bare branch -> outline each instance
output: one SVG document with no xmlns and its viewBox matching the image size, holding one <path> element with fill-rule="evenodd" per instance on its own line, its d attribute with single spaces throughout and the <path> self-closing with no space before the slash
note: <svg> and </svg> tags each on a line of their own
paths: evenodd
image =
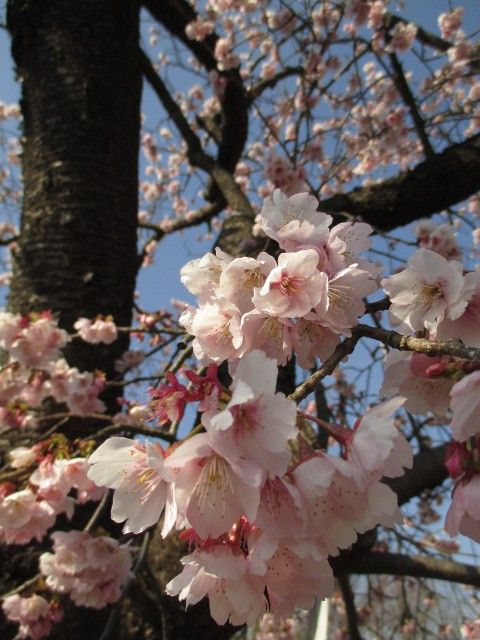
<svg viewBox="0 0 480 640">
<path fill-rule="evenodd" d="M 203 151 L 200 141 L 183 114 L 178 104 L 172 97 L 150 60 L 144 52 L 140 52 L 142 68 L 145 77 L 157 95 L 166 111 L 175 124 L 187 145 L 188 158 L 191 164 L 202 169 L 210 174 L 230 207 L 235 210 L 254 219 L 254 212 L 249 201 L 238 184 L 236 183 L 232 173 L 225 168 Z"/>
<path fill-rule="evenodd" d="M 421 556 L 408 556 L 400 554 L 363 551 L 357 554 L 347 554 L 331 561 L 332 566 L 336 574 L 384 574 L 402 576 L 407 576 L 436 579 L 480 587 L 480 569 L 476 566 L 459 563 L 449 560 L 442 560 L 434 558 Z"/>
<path fill-rule="evenodd" d="M 345 606 L 348 629 L 350 640 L 363 640 L 359 630 L 357 612 L 355 604 L 353 591 L 352 591 L 348 576 L 344 574 L 339 574 L 337 577 L 341 590 Z"/>
<path fill-rule="evenodd" d="M 394 73 L 393 79 L 396 87 L 405 104 L 409 110 L 418 136 L 421 142 L 426 157 L 431 158 L 436 154 L 432 146 L 425 129 L 425 123 L 418 109 L 417 104 L 406 79 L 402 64 L 395 53 L 390 53 L 389 57 Z"/>
<path fill-rule="evenodd" d="M 442 355 L 447 355 L 480 363 L 480 349 L 470 347 L 466 347 L 460 339 L 448 340 L 429 340 L 425 338 L 419 338 L 411 336 L 405 336 L 391 330 L 360 324 L 352 329 L 353 334 L 363 337 L 367 337 L 381 342 L 387 346 L 403 351 L 410 351 L 419 353 L 423 353 L 431 357 Z"/>
<path fill-rule="evenodd" d="M 419 164 L 413 169 L 403 172 L 392 178 L 370 186 L 358 188 L 344 194 L 338 194 L 330 198 L 320 201 L 319 207 L 321 211 L 340 214 L 344 212 L 361 218 L 381 231 L 388 231 L 423 217 L 427 217 L 459 203 L 478 192 L 480 188 L 480 134 L 476 135 L 450 147 Z"/>
</svg>

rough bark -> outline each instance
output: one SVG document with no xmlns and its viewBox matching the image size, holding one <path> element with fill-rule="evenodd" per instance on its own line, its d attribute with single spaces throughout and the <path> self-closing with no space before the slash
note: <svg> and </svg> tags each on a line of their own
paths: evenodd
<svg viewBox="0 0 480 640">
<path fill-rule="evenodd" d="M 22 84 L 24 198 L 20 235 L 9 302 L 11 311 L 26 313 L 33 310 L 51 309 L 58 315 L 62 326 L 69 329 L 78 316 L 92 317 L 98 314 L 111 314 L 121 326 L 130 324 L 136 270 L 136 242 L 141 75 L 138 58 L 138 7 L 131 0 L 84 0 L 73 7 L 70 0 L 11 0 L 8 4 L 8 27 L 12 36 L 12 49 L 18 76 Z M 127 338 L 120 338 L 112 347 L 100 348 L 74 342 L 68 352 L 69 361 L 83 369 L 99 368 L 111 376 L 113 360 L 127 348 Z"/>
<path fill-rule="evenodd" d="M 22 86 L 23 140 L 22 158 L 24 190 L 20 235 L 14 261 L 9 310 L 20 313 L 49 309 L 58 317 L 62 327 L 70 329 L 78 316 L 112 315 L 120 325 L 130 325 L 137 264 L 136 234 L 138 203 L 138 158 L 142 77 L 138 58 L 139 6 L 133 0 L 84 0 L 75 4 L 68 0 L 9 0 L 7 10 L 8 28 L 12 38 L 12 51 L 18 76 Z M 128 337 L 122 337 L 110 346 L 91 346 L 78 340 L 72 341 L 66 353 L 70 364 L 89 370 L 100 369 L 111 377 L 114 371 L 114 361 L 128 347 Z M 9 547 L 0 552 L 2 593 L 38 572 L 37 558 L 41 548 Z M 110 612 L 81 609 L 67 612 L 62 623 L 51 633 L 51 638 L 98 638 Z M 14 635 L 14 628 L 0 621 L 0 636 L 6 640 Z M 105 398 L 111 410 L 116 406 L 113 395 Z M 68 523 L 59 521 L 59 527 L 72 527 Z M 51 545 L 46 538 L 44 547 Z"/>
</svg>

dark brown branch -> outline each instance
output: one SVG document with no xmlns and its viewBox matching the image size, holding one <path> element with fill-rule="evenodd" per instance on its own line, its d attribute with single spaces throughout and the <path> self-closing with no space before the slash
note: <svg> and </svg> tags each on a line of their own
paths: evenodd
<svg viewBox="0 0 480 640">
<path fill-rule="evenodd" d="M 303 76 L 305 73 L 305 69 L 301 66 L 296 66 L 292 67 L 286 67 L 271 77 L 260 81 L 249 89 L 247 93 L 247 98 L 249 105 L 265 91 L 265 90 L 275 88 L 279 81 L 291 76 Z"/>
<path fill-rule="evenodd" d="M 352 329 L 352 336 L 346 339 L 338 345 L 334 352 L 317 371 L 304 381 L 289 397 L 298 403 L 315 390 L 319 382 L 332 373 L 344 358 L 352 353 L 358 341 L 364 336 L 381 342 L 386 345 L 399 350 L 423 353 L 432 357 L 440 355 L 449 355 L 453 357 L 480 363 L 480 349 L 466 347 L 461 340 L 428 340 L 424 338 L 418 338 L 411 336 L 404 336 L 394 331 L 362 324 L 360 324 Z"/>
<path fill-rule="evenodd" d="M 248 102 L 244 86 L 238 68 L 220 73 L 226 80 L 225 90 L 220 98 L 221 114 L 221 134 L 217 157 L 217 162 L 232 173 L 242 153 L 247 139 L 248 131 Z M 201 42 L 189 39 L 185 32 L 186 26 L 197 18 L 197 14 L 188 1 L 184 0 L 144 0 L 143 4 L 154 18 L 160 22 L 168 31 L 188 48 L 207 71 L 216 70 L 217 66 L 213 53 L 219 36 L 215 33 L 210 34 Z M 210 201 L 218 200 L 218 194 L 211 188 L 206 198 Z"/>
<path fill-rule="evenodd" d="M 363 640 L 359 630 L 357 612 L 354 599 L 354 595 L 350 585 L 349 579 L 346 574 L 339 574 L 337 577 L 341 590 L 345 606 L 348 630 L 350 640 Z"/>
<path fill-rule="evenodd" d="M 416 39 L 420 42 L 433 48 L 443 53 L 445 53 L 449 48 L 453 46 L 452 43 L 432 33 L 417 25 Z M 404 18 L 390 13 L 385 14 L 385 23 L 387 28 L 395 26 L 397 23 L 408 24 L 411 22 Z"/>
<path fill-rule="evenodd" d="M 349 555 L 330 561 L 336 574 L 383 574 L 436 579 L 480 587 L 480 569 L 476 566 L 459 563 L 449 560 L 442 560 L 434 558 L 421 556 L 408 556 L 400 554 L 362 551 L 362 553 Z"/>
<path fill-rule="evenodd" d="M 426 490 L 433 489 L 441 484 L 449 476 L 444 462 L 446 445 L 441 445 L 432 449 L 424 449 L 415 455 L 412 468 L 407 470 L 402 477 L 385 479 L 382 480 L 386 484 L 397 494 L 399 505 L 405 504 L 411 499 L 419 495 Z"/>
<path fill-rule="evenodd" d="M 210 203 L 197 210 L 193 215 L 188 218 L 183 218 L 172 220 L 171 227 L 166 230 L 157 225 L 150 223 L 143 223 L 139 224 L 139 228 L 147 229 L 152 232 L 151 236 L 145 243 L 142 249 L 139 253 L 138 259 L 140 266 L 147 254 L 147 247 L 152 240 L 158 242 L 165 236 L 173 233 L 205 223 L 209 222 L 224 209 L 224 201 Z M 138 331 L 134 327 L 133 331 Z"/>
<path fill-rule="evenodd" d="M 423 217 L 429 216 L 461 202 L 480 190 L 480 135 L 478 134 L 458 144 L 453 145 L 409 170 L 378 184 L 355 189 L 349 193 L 339 194 L 321 201 L 319 207 L 321 211 L 335 214 L 344 212 L 361 218 L 381 231 L 388 231 Z"/>
<path fill-rule="evenodd" d="M 393 79 L 396 87 L 403 101 L 409 110 L 418 136 L 421 142 L 426 157 L 431 159 L 436 154 L 432 146 L 425 129 L 425 123 L 418 109 L 417 104 L 408 84 L 405 75 L 402 64 L 395 53 L 390 53 L 389 57 L 394 73 Z"/>
<path fill-rule="evenodd" d="M 387 297 L 382 299 L 371 303 L 367 303 L 365 306 L 365 313 L 374 313 L 379 311 L 388 310 L 391 304 L 390 300 Z"/>
<path fill-rule="evenodd" d="M 212 177 L 226 201 L 231 208 L 253 219 L 254 213 L 249 201 L 238 184 L 236 183 L 232 173 L 204 152 L 197 136 L 190 126 L 177 103 L 172 97 L 150 60 L 144 53 L 140 52 L 142 69 L 145 77 L 161 102 L 165 110 L 172 119 L 187 145 L 188 159 L 193 166 L 203 169 Z"/>
<path fill-rule="evenodd" d="M 315 390 L 319 382 L 332 373 L 344 358 L 352 353 L 357 343 L 361 336 L 352 335 L 351 337 L 347 338 L 337 346 L 334 352 L 317 371 L 306 379 L 306 380 L 288 397 L 298 403 L 308 396 L 311 392 Z"/>
</svg>

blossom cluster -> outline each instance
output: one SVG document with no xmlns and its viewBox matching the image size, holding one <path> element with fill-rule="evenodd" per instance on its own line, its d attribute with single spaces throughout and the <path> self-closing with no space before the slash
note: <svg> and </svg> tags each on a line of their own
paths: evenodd
<svg viewBox="0 0 480 640">
<path fill-rule="evenodd" d="M 0 541 L 9 544 L 24 544 L 33 539 L 41 541 L 48 530 L 53 526 L 58 515 L 64 513 L 69 519 L 73 514 L 76 504 L 82 504 L 88 501 L 99 501 L 104 493 L 104 489 L 95 485 L 87 476 L 88 464 L 85 458 L 58 459 L 49 454 L 42 458 L 40 452 L 26 449 L 17 455 L 13 451 L 16 468 L 30 467 L 34 462 L 41 460 L 36 468 L 21 487 L 11 482 L 0 484 Z"/>
<path fill-rule="evenodd" d="M 128 546 L 119 544 L 115 539 L 104 536 L 95 537 L 85 531 L 72 530 L 67 532 L 58 531 L 51 535 L 54 542 L 53 553 L 43 553 L 40 557 L 40 571 L 45 576 L 47 586 L 54 591 L 68 595 L 78 605 L 99 609 L 118 600 L 130 576 L 131 562 L 131 552 Z"/>
<path fill-rule="evenodd" d="M 218 385 L 211 384 L 213 369 L 209 373 L 211 383 L 195 387 L 203 390 L 201 422 L 204 432 L 193 434 L 164 451 L 159 444 L 142 443 L 119 437 L 110 438 L 91 455 L 89 476 L 96 484 L 114 489 L 112 517 L 117 522 L 125 521 L 124 532 L 140 533 L 157 522 L 164 510 L 162 535 L 167 535 L 174 528 L 196 548 L 182 559 L 184 570 L 167 585 L 167 593 L 177 595 L 189 605 L 208 595 L 212 617 L 220 624 L 229 621 L 234 624 L 252 623 L 268 609 L 281 616 L 290 616 L 295 607 L 309 608 L 316 597 L 326 597 L 333 591 L 333 575 L 326 558 L 350 546 L 359 534 L 381 523 L 389 527 L 400 520 L 395 493 L 380 479 L 400 475 L 412 462 L 412 450 L 389 416 L 402 405 L 402 400 L 395 399 L 371 409 L 359 420 L 354 430 L 338 428 L 337 437 L 342 444 L 343 458 L 310 449 L 299 432 L 296 404 L 276 391 L 277 362 L 256 349 L 239 360 L 230 390 L 219 393 Z M 172 398 L 177 401 L 178 387 L 172 384 Z"/>
<path fill-rule="evenodd" d="M 48 397 L 53 398 L 59 404 L 65 403 L 70 411 L 79 415 L 104 411 L 104 404 L 98 397 L 104 387 L 104 377 L 97 373 L 81 372 L 75 367 L 70 367 L 60 352 L 70 339 L 66 331 L 60 329 L 50 312 L 26 316 L 0 311 L 0 347 L 8 354 L 8 359 L 0 372 L 0 414 L 2 422 L 10 427 L 20 427 L 35 426 L 35 413 L 30 410 L 37 407 Z"/>
<path fill-rule="evenodd" d="M 277 189 L 264 203 L 259 220 L 260 227 L 267 236 L 277 242 L 281 249 L 277 259 L 264 251 L 255 258 L 245 257 L 233 258 L 219 250 L 189 262 L 181 270 L 182 282 L 191 293 L 197 296 L 199 308 L 190 307 L 181 315 L 180 322 L 194 338 L 193 345 L 195 355 L 200 361 L 234 362 L 256 348 L 261 350 L 280 364 L 285 364 L 295 350 L 298 363 L 305 368 L 313 366 L 316 358 L 326 359 L 333 351 L 341 335 L 348 336 L 365 310 L 364 297 L 378 289 L 376 267 L 357 254 L 369 248 L 370 226 L 364 223 L 344 222 L 330 229 L 332 216 L 317 211 L 318 202 L 314 196 L 303 193 L 288 197 Z"/>
<path fill-rule="evenodd" d="M 53 624 L 59 621 L 62 616 L 62 611 L 56 603 L 51 603 L 41 596 L 34 594 L 29 597 L 22 597 L 17 594 L 5 597 L 2 605 L 2 609 L 7 619 L 11 621 L 20 624 L 16 638 L 20 639 L 27 638 L 31 638 L 31 640 L 39 640 L 49 634 Z"/>
<path fill-rule="evenodd" d="M 418 235 L 421 248 L 414 253 L 403 270 L 381 281 L 391 301 L 389 313 L 391 324 L 405 334 L 423 331 L 429 339 L 447 339 L 460 337 L 467 347 L 480 347 L 480 271 L 465 271 L 452 237 L 440 227 L 421 225 Z M 480 431 L 480 372 L 452 357 L 432 357 L 423 354 L 391 351 L 386 357 L 384 379 L 381 391 L 387 397 L 400 394 L 406 398 L 405 408 L 417 414 L 426 414 L 432 412 L 441 417 L 452 415 L 450 419 L 453 438 L 461 449 L 461 443 L 467 443 L 471 451 L 477 450 Z M 467 464 L 467 470 L 463 467 L 453 475 L 455 482 L 451 505 L 446 516 L 445 529 L 452 536 L 460 532 L 480 542 L 480 511 L 478 498 L 480 487 L 480 468 Z M 463 463 L 469 458 L 465 454 Z"/>
</svg>

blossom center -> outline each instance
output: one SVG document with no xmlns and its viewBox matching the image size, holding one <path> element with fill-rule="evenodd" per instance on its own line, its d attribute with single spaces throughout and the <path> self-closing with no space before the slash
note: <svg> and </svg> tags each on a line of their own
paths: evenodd
<svg viewBox="0 0 480 640">
<path fill-rule="evenodd" d="M 290 275 L 286 272 L 282 272 L 280 280 L 273 284 L 272 288 L 278 289 L 284 295 L 290 298 L 297 296 L 301 289 L 304 284 L 304 279 L 300 277 L 294 275 Z"/>
</svg>

